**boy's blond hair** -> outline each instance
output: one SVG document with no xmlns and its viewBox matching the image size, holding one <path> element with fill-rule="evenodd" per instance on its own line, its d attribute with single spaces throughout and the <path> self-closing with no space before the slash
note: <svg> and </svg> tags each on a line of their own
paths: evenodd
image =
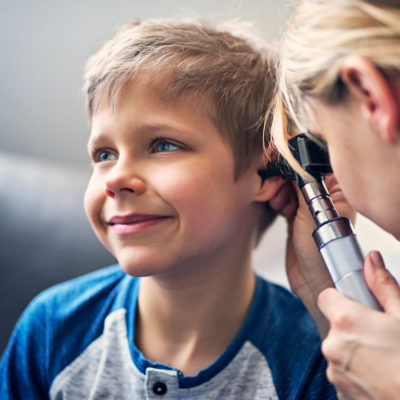
<svg viewBox="0 0 400 400">
<path fill-rule="evenodd" d="M 232 148 L 235 162 L 235 179 L 247 169 L 254 158 L 262 154 L 263 145 L 269 145 L 269 136 L 263 144 L 263 117 L 272 100 L 275 83 L 275 74 L 273 66 L 273 49 L 251 31 L 249 26 L 238 21 L 215 28 L 204 22 L 196 20 L 147 19 L 134 21 L 122 27 L 115 37 L 104 45 L 102 49 L 88 60 L 85 73 L 85 88 L 88 112 L 91 119 L 102 101 L 106 100 L 111 107 L 115 107 L 122 89 L 131 80 L 142 72 L 151 77 L 151 83 L 160 87 L 163 96 L 171 100 L 183 94 L 192 94 L 207 111 L 213 121 Z M 270 207 L 266 205 L 259 231 L 260 235 L 272 221 L 275 214 Z"/>
<path fill-rule="evenodd" d="M 358 55 L 368 59 L 386 74 L 400 76 L 400 0 L 300 0 L 295 10 L 279 47 L 280 54 L 278 72 L 278 89 L 275 101 L 272 132 L 275 143 L 281 152 L 289 159 L 297 171 L 301 172 L 301 168 L 291 156 L 287 143 L 289 132 L 288 121 L 295 122 L 297 130 L 303 131 L 307 128 L 299 116 L 302 115 L 302 105 L 309 98 L 315 98 L 333 104 L 343 100 L 346 95 L 346 89 L 340 77 L 341 64 L 347 55 Z"/>
</svg>

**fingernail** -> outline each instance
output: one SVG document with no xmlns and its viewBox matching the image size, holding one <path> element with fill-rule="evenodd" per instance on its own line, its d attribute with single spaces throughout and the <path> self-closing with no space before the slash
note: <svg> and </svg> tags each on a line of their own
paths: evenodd
<svg viewBox="0 0 400 400">
<path fill-rule="evenodd" d="M 373 251 L 370 253 L 370 257 L 374 267 L 379 268 L 385 268 L 385 265 L 382 257 L 379 251 Z"/>
</svg>

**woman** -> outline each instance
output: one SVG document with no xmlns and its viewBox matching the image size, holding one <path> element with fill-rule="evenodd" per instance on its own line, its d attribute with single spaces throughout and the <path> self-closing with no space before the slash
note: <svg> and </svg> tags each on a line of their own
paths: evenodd
<svg viewBox="0 0 400 400">
<path fill-rule="evenodd" d="M 279 88 L 277 92 L 272 133 L 278 148 L 292 163 L 300 172 L 287 147 L 287 137 L 295 130 L 306 130 L 327 143 L 334 173 L 344 195 L 351 206 L 400 240 L 400 0 L 300 0 L 280 45 Z M 384 267 L 382 258 L 378 252 L 372 252 L 365 258 L 364 273 L 368 285 L 382 306 L 384 312 L 373 311 L 344 297 L 334 289 L 326 289 L 318 296 L 318 306 L 330 323 L 330 329 L 321 349 L 328 361 L 327 375 L 338 391 L 339 399 L 399 399 L 400 390 L 400 292 L 398 284 Z M 298 233 L 296 238 L 296 221 L 304 216 L 304 205 L 300 204 L 297 214 L 293 212 L 293 207 L 282 208 L 289 193 L 283 191 L 270 203 L 292 221 L 290 242 L 295 244 L 289 249 L 288 274 L 290 283 L 300 297 L 315 299 L 321 289 L 329 285 L 325 276 L 320 276 L 317 268 L 311 270 L 309 261 L 299 252 Z M 316 318 L 322 334 L 321 322 Z"/>
</svg>

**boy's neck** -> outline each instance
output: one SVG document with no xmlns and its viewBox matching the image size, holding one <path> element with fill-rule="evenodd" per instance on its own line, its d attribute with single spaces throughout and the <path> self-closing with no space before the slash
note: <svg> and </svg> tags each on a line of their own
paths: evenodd
<svg viewBox="0 0 400 400">
<path fill-rule="evenodd" d="M 165 280 L 154 277 L 142 278 L 139 294 L 135 333 L 135 344 L 143 352 L 144 356 L 154 362 L 158 361 L 180 370 L 187 376 L 192 376 L 208 366 L 218 358 L 236 336 L 244 321 L 251 304 L 255 288 L 255 277 L 251 266 L 251 262 L 248 258 L 243 265 L 225 265 L 221 268 L 217 269 L 202 266 L 201 274 L 188 272 L 182 279 Z"/>
</svg>

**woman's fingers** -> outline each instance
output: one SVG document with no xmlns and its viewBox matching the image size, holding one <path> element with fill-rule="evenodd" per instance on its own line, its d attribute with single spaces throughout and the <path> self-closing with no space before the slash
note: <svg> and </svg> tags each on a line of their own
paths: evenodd
<svg viewBox="0 0 400 400">
<path fill-rule="evenodd" d="M 297 195 L 292 183 L 288 181 L 283 185 L 280 188 L 275 195 L 269 200 L 269 204 L 274 210 L 288 219 L 293 219 L 296 213 L 298 203 L 297 199 Z"/>
</svg>

